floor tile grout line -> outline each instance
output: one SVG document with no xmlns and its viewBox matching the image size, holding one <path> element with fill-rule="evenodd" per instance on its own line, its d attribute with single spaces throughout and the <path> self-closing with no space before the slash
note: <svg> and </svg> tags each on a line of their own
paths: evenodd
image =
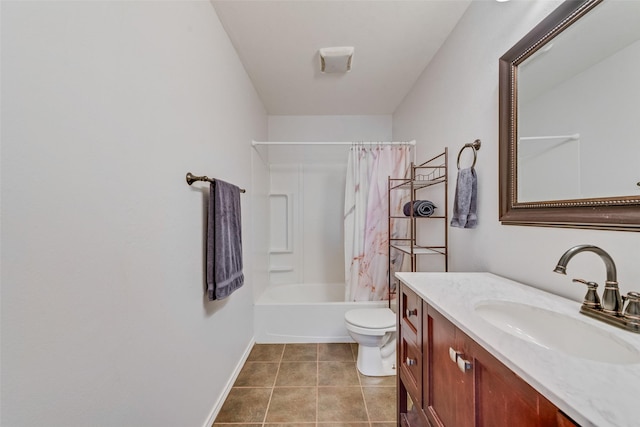
<svg viewBox="0 0 640 427">
<path fill-rule="evenodd" d="M 316 367 L 317 371 L 316 380 L 316 427 L 320 418 L 320 386 L 319 388 L 320 382 L 320 343 L 316 343 Z"/>
<path fill-rule="evenodd" d="M 361 383 L 360 388 L 364 404 L 365 410 L 367 417 L 367 421 L 371 426 L 371 418 L 369 414 L 369 410 L 366 399 L 364 391 L 364 388 Z"/>
<path fill-rule="evenodd" d="M 317 426 L 319 419 L 319 374 L 320 376 L 319 369 L 319 364 L 320 344 L 316 342 L 316 388 L 315 392 L 316 400 L 316 411 L 315 418 L 316 426 Z"/>
<path fill-rule="evenodd" d="M 371 423 L 369 415 L 368 408 L 366 404 L 366 401 L 364 397 L 364 391 L 362 381 L 357 365 L 357 359 L 355 365 L 356 370 L 356 374 L 358 379 L 358 382 L 363 399 L 365 409 L 365 413 L 366 413 L 369 426 L 371 426 Z M 353 347 L 352 349 L 350 345 L 350 349 L 352 353 L 352 356 L 354 356 L 353 353 Z"/>
<path fill-rule="evenodd" d="M 271 385 L 271 390 L 263 418 L 262 425 L 264 427 L 266 423 L 266 421 L 269 411 L 270 406 L 274 391 L 276 382 L 279 374 L 282 361 L 286 345 L 285 343 L 283 346 L 282 353 L 280 354 L 280 358 L 278 363 L 278 367 L 276 371 L 276 374 L 273 380 L 272 387 Z"/>
<path fill-rule="evenodd" d="M 365 412 L 367 416 L 367 422 L 370 427 L 372 426 L 371 416 L 370 418 L 369 410 L 364 392 L 364 385 L 357 366 L 357 349 L 356 347 L 356 352 L 354 355 L 353 346 L 350 346 L 351 351 L 355 362 L 356 368 L 356 374 L 358 378 L 358 383 L 359 383 L 365 409 Z"/>
</svg>

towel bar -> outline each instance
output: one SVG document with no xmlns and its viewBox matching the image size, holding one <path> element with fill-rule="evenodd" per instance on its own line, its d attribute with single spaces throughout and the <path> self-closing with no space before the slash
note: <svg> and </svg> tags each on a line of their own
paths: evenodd
<svg viewBox="0 0 640 427">
<path fill-rule="evenodd" d="M 190 185 L 194 184 L 192 183 L 198 181 L 203 181 L 212 183 L 216 183 L 214 178 L 210 178 L 206 176 L 196 176 L 189 172 L 186 175 L 186 180 L 189 186 Z M 246 190 L 241 188 L 240 192 L 245 194 Z"/>
</svg>

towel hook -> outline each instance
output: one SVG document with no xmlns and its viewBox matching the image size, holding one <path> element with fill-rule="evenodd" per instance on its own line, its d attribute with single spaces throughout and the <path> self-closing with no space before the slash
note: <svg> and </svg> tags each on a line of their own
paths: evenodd
<svg viewBox="0 0 640 427">
<path fill-rule="evenodd" d="M 480 149 L 481 145 L 481 141 L 480 139 L 476 139 L 473 143 L 469 143 L 465 144 L 459 152 L 457 158 L 457 169 L 460 170 L 460 158 L 463 151 L 467 148 L 471 148 L 473 151 L 473 157 L 474 155 L 473 162 L 471 168 L 475 166 L 477 158 L 477 151 Z"/>
</svg>

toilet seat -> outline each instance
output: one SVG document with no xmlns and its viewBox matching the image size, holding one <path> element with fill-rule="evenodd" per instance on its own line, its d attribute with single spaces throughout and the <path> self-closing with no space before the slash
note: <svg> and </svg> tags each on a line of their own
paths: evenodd
<svg viewBox="0 0 640 427">
<path fill-rule="evenodd" d="M 388 308 L 375 308 L 373 309 L 357 309 L 351 310 L 345 313 L 345 319 L 347 323 L 362 329 L 387 330 L 395 330 L 396 322 L 396 317 L 394 312 Z"/>
</svg>

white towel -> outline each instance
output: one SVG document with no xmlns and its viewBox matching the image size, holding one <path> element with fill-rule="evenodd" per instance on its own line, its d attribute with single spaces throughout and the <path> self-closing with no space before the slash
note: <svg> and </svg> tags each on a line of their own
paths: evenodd
<svg viewBox="0 0 640 427">
<path fill-rule="evenodd" d="M 465 168 L 458 171 L 451 226 L 461 228 L 475 228 L 477 225 L 477 179 L 475 169 L 471 168 Z"/>
</svg>

